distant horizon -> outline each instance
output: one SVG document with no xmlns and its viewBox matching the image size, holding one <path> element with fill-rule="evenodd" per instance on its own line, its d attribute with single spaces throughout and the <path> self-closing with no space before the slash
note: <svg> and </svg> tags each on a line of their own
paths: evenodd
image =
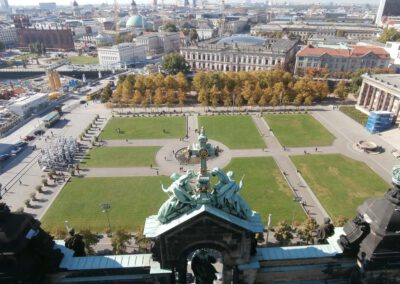
<svg viewBox="0 0 400 284">
<path fill-rule="evenodd" d="M 327 4 L 332 3 L 342 5 L 340 4 L 355 4 L 359 5 L 362 4 L 370 4 L 378 6 L 380 1 L 381 0 L 355 0 L 351 1 L 351 3 L 347 0 L 322 0 L 318 1 L 310 0 L 287 0 L 286 2 L 293 5 L 304 4 L 309 4 L 316 3 Z M 19 7 L 23 6 L 28 7 L 37 6 L 41 3 L 45 3 L 54 2 L 58 5 L 63 6 L 69 6 L 74 1 L 66 0 L 32 0 L 28 6 L 25 0 L 12 0 L 12 4 L 10 0 L 9 1 L 9 5 L 12 7 Z M 113 4 L 114 0 L 77 0 L 78 5 L 92 4 L 99 5 L 103 3 L 108 4 Z M 264 3 L 269 0 L 260 1 L 256 0 L 251 1 L 237 0 L 229 0 L 224 2 L 227 4 L 234 3 L 234 4 L 247 3 Z M 152 4 L 152 0 L 135 0 L 139 4 Z M 128 4 L 132 1 L 128 0 L 118 0 L 119 4 Z M 176 0 L 165 0 L 165 4 L 171 4 L 176 3 Z M 221 2 L 218 0 L 208 0 L 207 2 L 211 4 Z M 284 0 L 272 0 L 272 2 L 279 3 L 284 3 Z M 179 0 L 179 1 L 183 3 L 183 0 Z"/>
</svg>

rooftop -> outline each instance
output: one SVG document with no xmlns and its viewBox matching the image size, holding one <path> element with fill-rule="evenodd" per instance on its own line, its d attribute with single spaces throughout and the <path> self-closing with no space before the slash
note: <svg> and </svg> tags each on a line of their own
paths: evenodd
<svg viewBox="0 0 400 284">
<path fill-rule="evenodd" d="M 366 74 L 362 77 L 366 78 L 370 78 L 371 79 L 390 86 L 391 87 L 397 91 L 395 92 L 399 92 L 400 84 L 400 74 Z"/>
<path fill-rule="evenodd" d="M 306 47 L 299 51 L 297 55 L 300 56 L 321 56 L 327 54 L 332 56 L 343 57 L 362 57 L 367 55 L 371 53 L 382 59 L 390 58 L 389 54 L 382 48 L 378 47 L 370 46 L 354 46 L 350 49 L 334 48 L 330 48 L 326 47 Z"/>
</svg>

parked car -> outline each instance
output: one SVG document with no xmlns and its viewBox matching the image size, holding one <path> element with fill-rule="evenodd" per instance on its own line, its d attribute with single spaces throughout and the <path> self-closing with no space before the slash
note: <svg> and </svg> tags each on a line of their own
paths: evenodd
<svg viewBox="0 0 400 284">
<path fill-rule="evenodd" d="M 14 148 L 11 152 L 11 155 L 14 156 L 21 152 L 23 149 L 22 147 L 16 147 L 18 148 Z"/>
<path fill-rule="evenodd" d="M 10 158 L 10 154 L 4 154 L 0 155 L 0 161 L 4 161 Z"/>
<path fill-rule="evenodd" d="M 35 136 L 29 135 L 26 136 L 22 139 L 25 141 L 30 141 L 35 139 Z"/>
<path fill-rule="evenodd" d="M 25 141 L 20 141 L 15 144 L 14 145 L 15 148 L 21 148 L 27 145 L 27 142 Z"/>
<path fill-rule="evenodd" d="M 35 130 L 33 134 L 36 136 L 39 136 L 44 134 L 45 132 L 46 131 L 42 129 L 38 129 L 36 130 Z"/>
</svg>

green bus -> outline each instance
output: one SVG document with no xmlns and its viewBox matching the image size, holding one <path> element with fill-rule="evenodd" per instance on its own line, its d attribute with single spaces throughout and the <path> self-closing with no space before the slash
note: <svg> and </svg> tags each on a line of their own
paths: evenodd
<svg viewBox="0 0 400 284">
<path fill-rule="evenodd" d="M 59 112 L 60 111 L 54 110 L 44 117 L 43 120 L 42 120 L 45 126 L 45 127 L 49 128 L 60 119 L 61 116 Z"/>
</svg>

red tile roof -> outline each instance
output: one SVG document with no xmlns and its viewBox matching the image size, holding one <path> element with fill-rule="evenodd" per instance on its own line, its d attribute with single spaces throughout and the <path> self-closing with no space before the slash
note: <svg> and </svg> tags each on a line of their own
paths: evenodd
<svg viewBox="0 0 400 284">
<path fill-rule="evenodd" d="M 366 55 L 372 53 L 381 58 L 389 58 L 389 54 L 382 48 L 373 46 L 353 46 L 352 50 L 341 49 L 325 48 L 320 48 L 306 47 L 298 52 L 297 56 L 321 56 L 327 54 L 331 56 L 344 57 L 361 57 Z"/>
</svg>

